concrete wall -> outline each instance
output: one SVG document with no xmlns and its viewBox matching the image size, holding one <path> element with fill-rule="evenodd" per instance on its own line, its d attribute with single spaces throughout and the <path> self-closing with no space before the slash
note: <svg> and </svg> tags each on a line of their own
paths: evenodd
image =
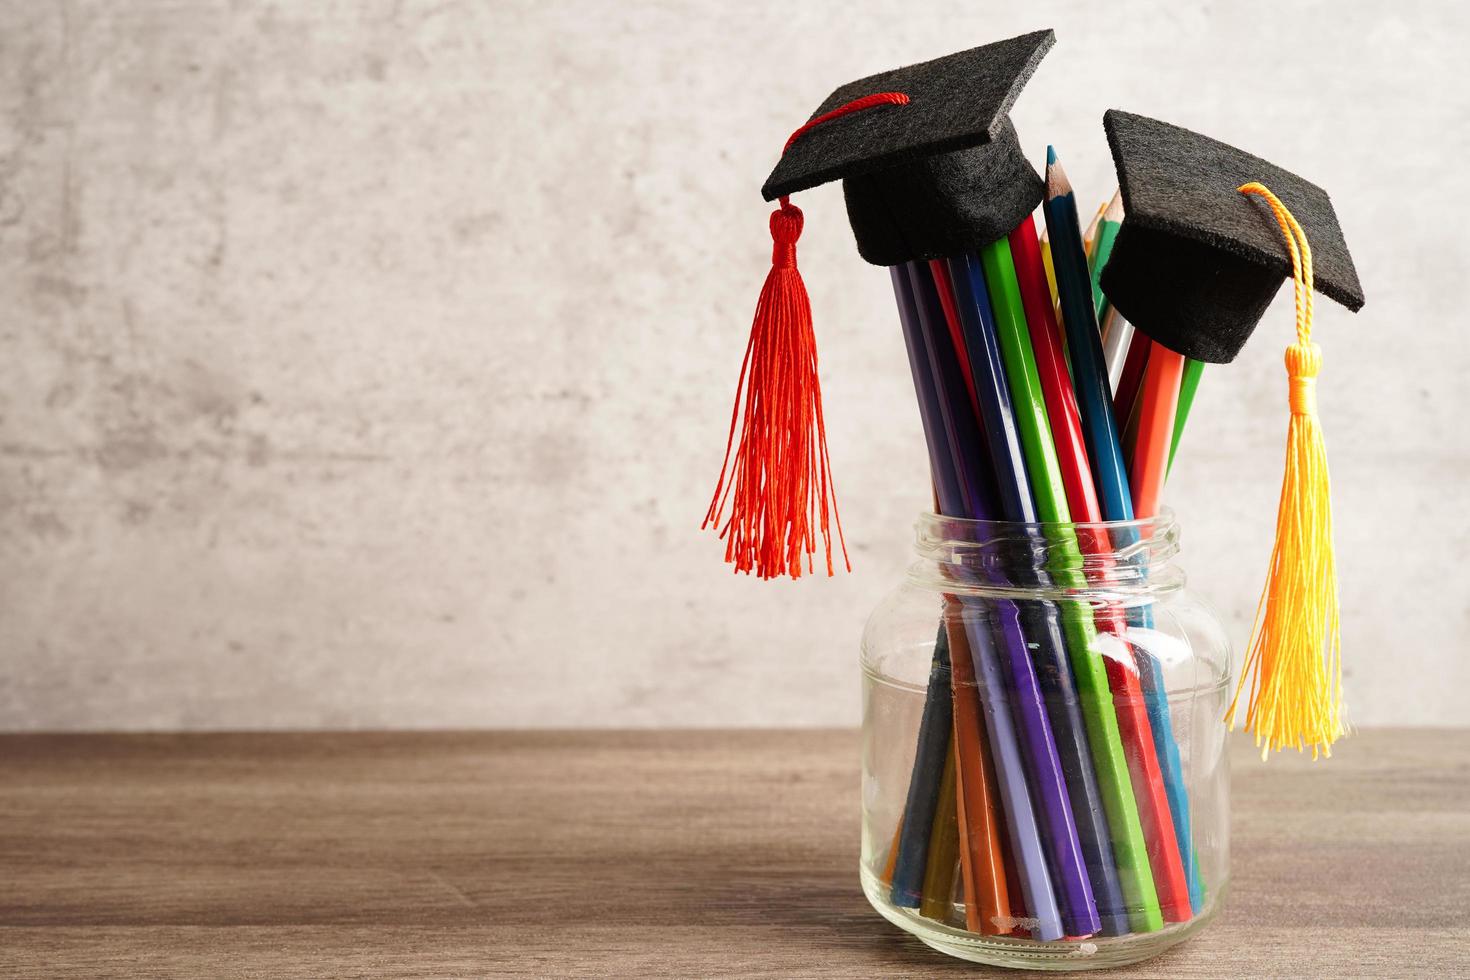
<svg viewBox="0 0 1470 980">
<path fill-rule="evenodd" d="M 8 0 L 0 17 L 0 729 L 845 724 L 857 720 L 856 640 L 865 614 L 904 568 L 911 521 L 928 496 L 919 427 L 886 275 L 855 257 L 836 188 L 807 192 L 802 259 L 817 315 L 831 447 L 856 573 L 793 585 L 735 580 L 697 524 L 719 465 L 733 384 L 769 247 L 758 189 L 785 137 L 839 81 L 1049 24 L 1060 36 L 1014 116 L 1035 159 L 1056 142 L 1087 208 L 1114 186 L 1099 117 L 1115 105 L 1198 128 L 1297 170 L 1332 190 L 1370 301 L 1357 318 L 1323 301 L 1317 330 L 1327 355 L 1321 398 L 1336 480 L 1349 702 L 1358 724 L 1463 723 L 1470 605 L 1465 482 L 1470 473 L 1464 295 L 1470 221 L 1459 171 L 1470 150 L 1466 6 L 1448 3 L 785 3 L 320 3 Z M 1287 293 L 1236 367 L 1208 371 L 1169 497 L 1186 528 L 1186 564 L 1243 644 L 1268 553 L 1286 415 L 1280 354 L 1291 333 Z"/>
</svg>

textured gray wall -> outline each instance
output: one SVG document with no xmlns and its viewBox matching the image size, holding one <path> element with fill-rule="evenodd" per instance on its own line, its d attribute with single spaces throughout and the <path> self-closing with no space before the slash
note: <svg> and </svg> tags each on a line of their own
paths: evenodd
<svg viewBox="0 0 1470 980">
<path fill-rule="evenodd" d="M 927 498 L 921 439 L 886 275 L 855 257 L 836 189 L 807 192 L 802 260 L 817 313 L 832 455 L 857 572 L 837 580 L 768 585 L 729 576 L 715 538 L 694 532 L 719 462 L 736 369 L 769 250 L 758 187 L 786 135 L 838 81 L 1050 24 L 1060 35 L 1015 116 L 1034 156 L 1055 141 L 1085 202 L 1112 191 L 1100 113 L 1113 104 L 1198 128 L 1307 174 L 1333 192 L 1370 300 L 1361 316 L 1318 305 L 1327 362 L 1321 399 L 1335 466 L 1349 698 L 1357 723 L 1461 723 L 1470 682 L 1466 418 L 1465 284 L 1470 227 L 1460 170 L 1470 152 L 1466 5 L 1449 3 L 899 3 L 319 3 L 7 0 L 0 18 L 0 728 L 827 724 L 857 719 L 856 640 L 865 614 L 905 566 L 910 522 Z M 1243 642 L 1268 553 L 1286 414 L 1281 358 L 1291 318 L 1282 302 L 1236 367 L 1207 372 L 1170 497 L 1186 528 L 1186 565 Z"/>
</svg>

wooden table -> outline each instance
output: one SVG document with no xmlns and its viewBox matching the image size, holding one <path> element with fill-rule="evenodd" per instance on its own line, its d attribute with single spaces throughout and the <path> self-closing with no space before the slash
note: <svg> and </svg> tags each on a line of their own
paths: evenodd
<svg viewBox="0 0 1470 980">
<path fill-rule="evenodd" d="M 857 736 L 853 731 L 661 733 L 450 733 L 0 737 L 0 976 L 353 977 L 365 976 L 908 977 L 993 972 L 939 956 L 885 922 L 867 906 L 857 883 Z M 1470 965 L 1470 731 L 1378 731 L 1356 735 L 1326 764 L 1284 757 L 1261 765 L 1243 738 L 1235 742 L 1233 878 L 1228 908 L 1209 929 L 1160 958 L 1110 976 L 1466 976 Z"/>
</svg>

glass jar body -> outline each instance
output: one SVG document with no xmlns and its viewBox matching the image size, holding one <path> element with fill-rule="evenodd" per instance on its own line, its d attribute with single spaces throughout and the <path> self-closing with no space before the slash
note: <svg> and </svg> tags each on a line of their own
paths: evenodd
<svg viewBox="0 0 1470 980">
<path fill-rule="evenodd" d="M 1209 606 L 1188 591 L 1176 563 L 1179 533 L 1172 519 L 1091 525 L 1032 525 L 968 521 L 925 515 L 918 522 L 918 561 L 868 620 L 862 647 L 864 705 L 862 883 L 868 899 L 883 916 L 945 953 L 994 965 L 1065 970 L 1141 961 L 1186 938 L 1219 911 L 1228 883 L 1229 785 L 1223 723 L 1231 658 L 1222 626 Z"/>
</svg>

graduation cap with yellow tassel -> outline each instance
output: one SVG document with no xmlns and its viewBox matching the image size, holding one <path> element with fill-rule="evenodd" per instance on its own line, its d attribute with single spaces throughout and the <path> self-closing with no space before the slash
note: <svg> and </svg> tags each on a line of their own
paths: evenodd
<svg viewBox="0 0 1470 980">
<path fill-rule="evenodd" d="M 1112 109 L 1103 120 L 1117 168 L 1126 216 L 1101 277 L 1101 287 L 1121 315 L 1153 340 L 1187 357 L 1220 364 L 1235 359 L 1287 276 L 1293 280 L 1297 339 L 1286 350 L 1290 417 L 1284 475 L 1273 552 L 1253 628 L 1246 662 L 1226 720 L 1234 725 L 1248 679 L 1251 687 L 1243 721 L 1266 753 L 1289 746 L 1330 756 L 1331 744 L 1343 734 L 1338 592 L 1327 459 L 1314 391 L 1323 356 L 1311 333 L 1315 289 L 1356 312 L 1365 300 L 1332 203 L 1323 189 L 1270 163 L 1202 135 L 1148 118 Z"/>
</svg>

